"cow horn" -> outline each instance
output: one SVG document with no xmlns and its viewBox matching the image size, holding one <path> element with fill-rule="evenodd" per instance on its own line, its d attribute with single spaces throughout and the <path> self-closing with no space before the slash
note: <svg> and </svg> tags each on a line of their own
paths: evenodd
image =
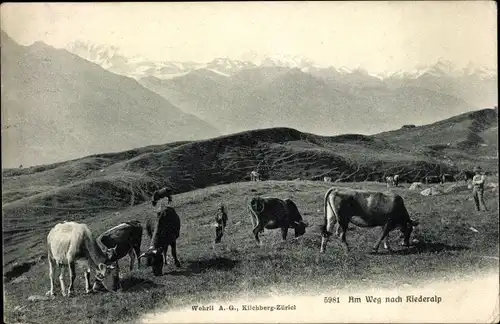
<svg viewBox="0 0 500 324">
<path fill-rule="evenodd" d="M 252 208 L 258 213 L 260 213 L 264 211 L 264 207 L 265 207 L 263 202 L 261 198 L 255 198 L 252 202 Z"/>
</svg>

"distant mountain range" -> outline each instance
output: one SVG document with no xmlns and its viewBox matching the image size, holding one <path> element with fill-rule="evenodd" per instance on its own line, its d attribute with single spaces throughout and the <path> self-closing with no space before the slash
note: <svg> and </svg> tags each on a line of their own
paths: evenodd
<svg viewBox="0 0 500 324">
<path fill-rule="evenodd" d="M 440 59 L 436 64 L 429 66 L 421 66 L 412 70 L 382 73 L 371 73 L 360 68 L 356 69 L 350 69 L 342 66 L 338 68 L 331 67 L 325 68 L 319 68 L 309 59 L 303 57 L 286 55 L 260 55 L 254 52 L 249 52 L 242 54 L 240 59 L 222 58 L 216 58 L 209 62 L 205 63 L 170 61 L 153 61 L 141 56 L 135 56 L 129 57 L 122 53 L 117 46 L 96 44 L 85 41 L 73 41 L 66 46 L 67 50 L 116 73 L 138 78 L 149 76 L 154 76 L 161 79 L 168 79 L 203 68 L 211 70 L 222 75 L 231 75 L 245 69 L 250 69 L 260 67 L 278 67 L 297 68 L 306 73 L 316 73 L 323 71 L 336 72 L 341 75 L 350 74 L 360 72 L 379 79 L 416 79 L 425 74 L 436 77 L 470 78 L 483 80 L 496 79 L 497 75 L 496 70 L 484 67 L 476 67 L 471 63 L 463 69 L 458 68 L 448 61 Z"/>
<path fill-rule="evenodd" d="M 181 62 L 154 62 L 142 57 L 126 58 L 117 47 L 93 45 L 87 42 L 75 42 L 68 45 L 67 49 L 116 73 L 133 77 L 146 87 L 162 96 L 183 110 L 209 122 L 225 133 L 235 132 L 258 128 L 275 127 L 290 127 L 309 132 L 328 135 L 355 132 L 368 134 L 393 129 L 406 124 L 424 124 L 480 108 L 496 106 L 498 100 L 496 71 L 471 65 L 459 70 L 450 62 L 442 60 L 431 66 L 419 67 L 412 71 L 404 71 L 383 75 L 374 74 L 362 69 L 334 68 L 319 68 L 306 58 L 281 56 L 275 57 L 260 56 L 255 53 L 246 53 L 241 60 L 217 58 L 207 63 Z"/>
<path fill-rule="evenodd" d="M 1 36 L 2 92 L 2 168 L 51 163 L 91 154 L 124 150 L 142 146 L 176 141 L 195 140 L 259 128 L 288 127 L 315 134 L 330 135 L 350 133 L 372 134 L 399 128 L 406 124 L 425 124 L 484 107 L 497 106 L 497 75 L 490 70 L 471 66 L 458 71 L 451 63 L 441 60 L 432 66 L 380 76 L 362 69 L 322 68 L 315 66 L 310 60 L 298 57 L 259 57 L 254 53 L 250 53 L 240 60 L 218 58 L 207 63 L 185 62 L 155 62 L 143 57 L 126 57 L 117 47 L 78 42 L 68 45 L 67 49 L 57 49 L 40 42 L 27 46 L 20 46 L 2 32 Z"/>
<path fill-rule="evenodd" d="M 219 131 L 204 121 L 179 109 L 159 95 L 141 86 L 136 80 L 110 72 L 100 66 L 62 49 L 56 49 L 41 42 L 37 42 L 30 46 L 22 46 L 13 41 L 8 35 L 1 32 L 1 95 L 2 117 L 2 167 L 13 167 L 51 163 L 102 152 L 120 151 L 137 147 L 174 141 L 202 139 L 220 135 Z"/>
</svg>

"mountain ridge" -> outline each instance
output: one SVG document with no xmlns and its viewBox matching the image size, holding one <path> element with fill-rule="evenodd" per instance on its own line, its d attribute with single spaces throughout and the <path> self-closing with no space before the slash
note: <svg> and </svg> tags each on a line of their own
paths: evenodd
<svg viewBox="0 0 500 324">
<path fill-rule="evenodd" d="M 369 134 L 391 129 L 395 125 L 403 125 L 408 123 L 403 116 L 415 123 L 424 124 L 465 112 L 496 105 L 498 97 L 496 72 L 470 65 L 463 69 L 457 69 L 451 62 L 441 59 L 431 66 L 418 66 L 414 70 L 396 73 L 387 73 L 383 76 L 374 74 L 361 67 L 351 69 L 330 67 L 322 68 L 305 58 L 280 56 L 258 58 L 257 52 L 246 56 L 247 62 L 225 58 L 217 58 L 207 63 L 156 62 L 155 64 L 176 64 L 175 73 L 165 74 L 161 68 L 144 71 L 134 76 L 142 85 L 159 94 L 183 110 L 211 123 L 226 134 L 261 127 L 276 127 L 287 126 L 309 132 L 316 132 L 324 135 L 339 134 L 346 131 L 349 125 L 357 132 Z M 278 77 L 295 74 L 278 87 Z M 366 121 L 358 121 L 349 110 Z M 311 94 L 303 93 L 308 88 Z M 277 93 L 271 92 L 273 86 Z M 314 89 L 314 85 L 318 85 L 319 89 Z"/>
<path fill-rule="evenodd" d="M 145 88 L 134 79 L 109 72 L 97 64 L 83 59 L 63 49 L 56 49 L 39 41 L 29 46 L 23 46 L 16 43 L 2 31 L 2 139 L 3 153 L 2 166 L 11 166 L 41 164 L 99 152 L 115 151 L 170 140 L 192 139 L 216 136 L 221 133 L 212 126 L 192 115 L 184 112 L 159 95 Z"/>
<path fill-rule="evenodd" d="M 442 58 L 438 59 L 435 63 L 428 66 L 417 66 L 406 71 L 402 70 L 389 72 L 376 73 L 370 72 L 365 69 L 360 67 L 348 68 L 341 66 L 337 68 L 333 66 L 318 66 L 311 60 L 305 57 L 286 55 L 261 55 L 260 57 L 255 53 L 249 57 L 244 55 L 247 59 L 239 58 L 219 57 L 207 62 L 154 61 L 138 55 L 129 57 L 120 52 L 116 46 L 110 45 L 95 44 L 90 42 L 82 41 L 74 41 L 67 44 L 65 48 L 69 51 L 79 55 L 85 56 L 86 59 L 99 61 L 100 64 L 112 66 L 114 60 L 118 61 L 123 60 L 130 60 L 135 63 L 140 62 L 161 65 L 171 64 L 177 66 L 178 70 L 175 72 L 189 72 L 196 69 L 210 67 L 215 67 L 232 66 L 229 70 L 234 73 L 240 71 L 245 68 L 268 67 L 277 67 L 298 68 L 306 72 L 310 69 L 322 70 L 327 69 L 334 69 L 341 74 L 348 74 L 362 71 L 371 76 L 381 79 L 408 76 L 416 78 L 426 73 L 442 76 L 448 75 L 451 76 L 470 75 L 477 74 L 484 78 L 492 78 L 496 77 L 496 72 L 494 69 L 475 65 L 471 62 L 466 66 L 461 68 L 454 65 L 453 63 Z M 93 56 L 99 56 L 100 60 L 91 58 Z"/>
<path fill-rule="evenodd" d="M 169 80 L 149 77 L 138 80 L 141 84 L 168 99 L 182 109 L 209 122 L 226 134 L 255 128 L 288 126 L 303 131 L 325 135 L 340 134 L 351 130 L 359 133 L 372 134 L 406 124 L 411 117 L 416 117 L 420 124 L 426 123 L 475 109 L 475 107 L 455 96 L 431 89 L 409 85 L 403 87 L 391 88 L 384 86 L 379 79 L 373 78 L 370 85 L 357 74 L 353 74 L 342 82 L 335 77 L 318 77 L 300 70 L 280 67 L 267 67 L 242 70 L 229 78 L 221 77 L 206 77 L 199 73 L 190 73 Z"/>
</svg>

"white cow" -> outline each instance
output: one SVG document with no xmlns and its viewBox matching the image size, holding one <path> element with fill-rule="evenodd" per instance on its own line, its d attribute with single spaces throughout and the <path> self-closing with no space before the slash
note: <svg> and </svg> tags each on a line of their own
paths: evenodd
<svg viewBox="0 0 500 324">
<path fill-rule="evenodd" d="M 253 171 L 250 173 L 250 177 L 251 181 L 260 181 L 260 175 L 257 171 Z"/>
<path fill-rule="evenodd" d="M 47 237 L 49 267 L 50 289 L 46 294 L 50 296 L 54 296 L 54 267 L 56 266 L 60 269 L 60 273 L 59 277 L 62 295 L 70 297 L 72 290 L 74 281 L 76 277 L 75 272 L 75 265 L 76 261 L 84 261 L 86 266 L 85 279 L 86 294 L 90 292 L 90 269 L 93 268 L 96 272 L 96 279 L 100 281 L 107 282 L 111 279 L 114 283 L 119 276 L 114 265 L 108 265 L 110 256 L 116 254 L 115 248 L 102 250 L 93 238 L 90 230 L 87 225 L 74 222 L 64 222 L 56 225 L 51 229 Z M 64 270 L 66 266 L 69 271 L 69 277 L 70 281 L 66 294 L 64 280 Z M 109 290 L 115 290 L 115 286 L 103 285 Z"/>
</svg>

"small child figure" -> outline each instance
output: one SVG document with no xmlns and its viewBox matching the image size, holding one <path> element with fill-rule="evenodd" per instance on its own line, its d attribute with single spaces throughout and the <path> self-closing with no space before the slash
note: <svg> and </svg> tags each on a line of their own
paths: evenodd
<svg viewBox="0 0 500 324">
<path fill-rule="evenodd" d="M 225 207 L 222 203 L 218 208 L 215 219 L 217 224 L 216 228 L 216 232 L 215 243 L 220 243 L 223 235 L 224 234 L 224 230 L 227 224 L 228 217 L 226 212 L 225 211 Z"/>
</svg>

